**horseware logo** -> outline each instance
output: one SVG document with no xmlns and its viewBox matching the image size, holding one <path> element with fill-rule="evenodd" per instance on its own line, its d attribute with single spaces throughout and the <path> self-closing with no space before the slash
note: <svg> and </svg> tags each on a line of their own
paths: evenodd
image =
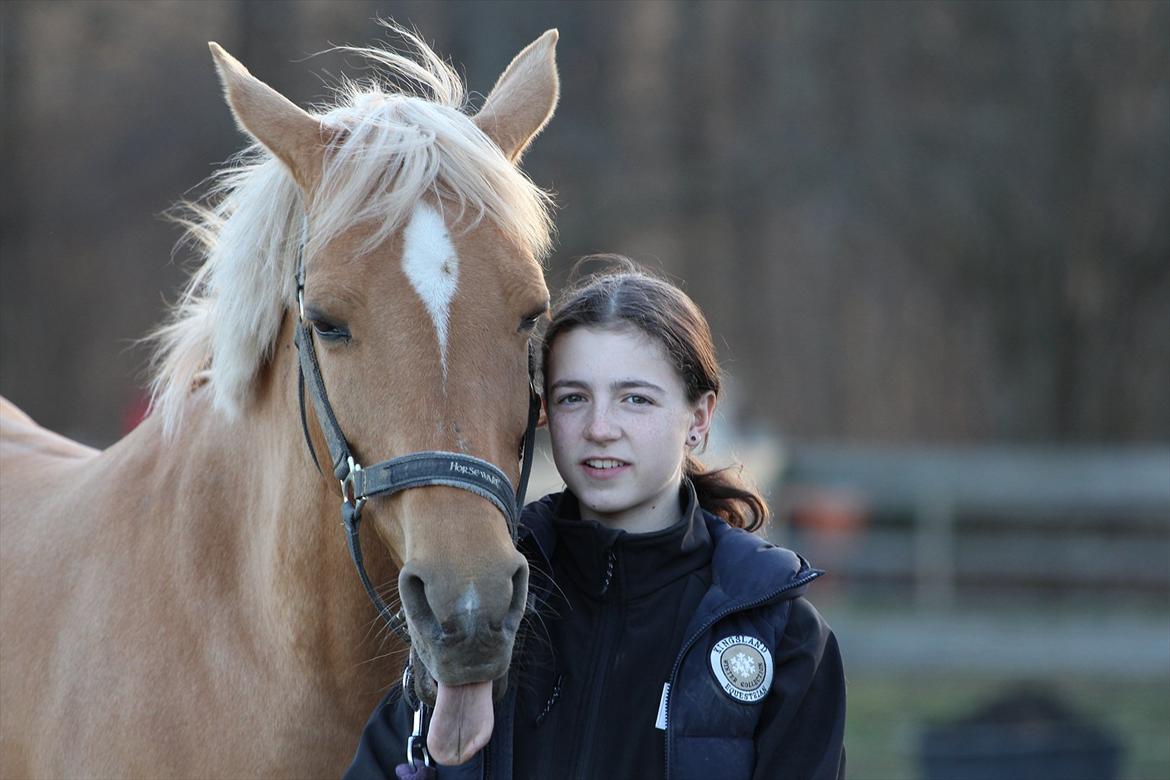
<svg viewBox="0 0 1170 780">
<path fill-rule="evenodd" d="M 455 472 L 465 476 L 473 477 L 490 484 L 497 488 L 499 484 L 499 478 L 481 469 L 465 465 L 456 461 L 450 461 L 449 467 L 449 471 Z"/>
<path fill-rule="evenodd" d="M 771 652 L 765 644 L 755 637 L 740 635 L 727 636 L 715 644 L 711 650 L 710 663 L 715 676 L 726 693 L 737 701 L 756 702 L 765 697 L 771 686 L 774 668 Z"/>
</svg>

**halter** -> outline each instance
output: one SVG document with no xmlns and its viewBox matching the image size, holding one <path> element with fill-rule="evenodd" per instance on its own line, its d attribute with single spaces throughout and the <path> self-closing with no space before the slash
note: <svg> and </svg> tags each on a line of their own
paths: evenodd
<svg viewBox="0 0 1170 780">
<path fill-rule="evenodd" d="M 396 457 L 368 466 L 362 466 L 352 453 L 329 402 L 314 345 L 312 324 L 304 317 L 304 259 L 308 228 L 306 216 L 300 249 L 296 282 L 300 318 L 295 337 L 299 355 L 298 394 L 303 432 L 314 462 L 320 471 L 320 464 L 309 434 L 304 401 L 306 385 L 327 444 L 334 476 L 340 482 L 342 522 L 346 530 L 349 552 L 368 596 L 389 628 L 408 645 L 410 638 L 402 611 L 393 613 L 376 591 L 365 570 L 359 535 L 362 508 L 368 499 L 378 496 L 389 496 L 407 489 L 434 485 L 460 488 L 487 499 L 504 515 L 514 544 L 517 537 L 517 527 L 532 466 L 535 432 L 540 404 L 534 381 L 531 351 L 529 357 L 529 413 L 520 458 L 522 462 L 519 484 L 514 493 L 508 476 L 494 464 L 470 455 L 445 451 L 423 451 Z"/>
</svg>

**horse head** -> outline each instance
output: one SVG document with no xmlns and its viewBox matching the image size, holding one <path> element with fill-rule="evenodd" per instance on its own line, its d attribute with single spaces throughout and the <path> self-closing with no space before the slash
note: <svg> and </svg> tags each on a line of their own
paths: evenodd
<svg viewBox="0 0 1170 780">
<path fill-rule="evenodd" d="M 476 115 L 463 114 L 464 93 L 459 78 L 422 43 L 408 35 L 421 57 L 413 61 L 380 49 L 359 50 L 417 85 L 414 95 L 347 81 L 337 106 L 318 113 L 305 112 L 255 77 L 221 48 L 210 44 L 228 102 L 239 125 L 259 143 L 256 154 L 267 155 L 249 173 L 268 165 L 271 197 L 283 205 L 267 211 L 283 238 L 281 264 L 252 270 L 243 285 L 256 275 L 281 275 L 279 303 L 250 317 L 306 323 L 329 402 L 350 451 L 366 464 L 424 450 L 463 454 L 496 465 L 514 484 L 529 405 L 529 337 L 549 302 L 539 260 L 551 242 L 547 197 L 516 168 L 520 155 L 552 115 L 559 92 L 554 60 L 556 32 L 550 30 L 516 56 Z M 499 507 L 475 492 L 439 483 L 370 499 L 363 511 L 400 571 L 396 585 L 411 639 L 417 694 L 435 708 L 429 743 L 437 759 L 458 764 L 484 745 L 492 730 L 492 694 L 503 691 L 517 629 L 526 606 L 528 570 Z M 318 413 L 310 414 L 306 429 L 326 475 L 330 442 Z M 216 398 L 232 392 L 230 345 L 215 351 Z M 228 216 L 219 231 L 273 231 L 275 226 Z M 303 257 L 303 295 L 298 301 L 289 257 Z"/>
</svg>

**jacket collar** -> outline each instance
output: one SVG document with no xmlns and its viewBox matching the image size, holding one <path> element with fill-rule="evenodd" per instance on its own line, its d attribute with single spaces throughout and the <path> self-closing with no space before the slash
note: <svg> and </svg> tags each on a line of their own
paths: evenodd
<svg viewBox="0 0 1170 780">
<path fill-rule="evenodd" d="M 680 578 L 706 566 L 712 556 L 710 535 L 693 491 L 688 482 L 680 486 L 675 523 L 667 528 L 647 533 L 633 533 L 611 528 L 597 521 L 581 518 L 579 502 L 571 492 L 563 493 L 554 508 L 552 523 L 558 542 L 555 558 L 556 577 L 564 584 L 572 583 L 577 591 L 591 598 L 609 598 L 636 599 L 658 591 Z"/>
<path fill-rule="evenodd" d="M 788 599 L 803 595 L 809 582 L 822 575 L 822 571 L 812 568 L 805 559 L 790 550 L 776 546 L 757 535 L 733 528 L 720 518 L 698 507 L 693 484 L 685 479 L 684 514 L 693 514 L 703 520 L 713 548 L 711 562 L 713 583 L 700 605 L 695 619 L 735 608 L 737 604 L 765 603 L 773 599 Z M 518 544 L 540 565 L 540 570 L 547 572 L 558 541 L 558 534 L 553 520 L 563 496 L 572 494 L 567 492 L 550 494 L 524 508 Z M 551 583 L 545 583 L 542 588 L 551 588 Z"/>
</svg>

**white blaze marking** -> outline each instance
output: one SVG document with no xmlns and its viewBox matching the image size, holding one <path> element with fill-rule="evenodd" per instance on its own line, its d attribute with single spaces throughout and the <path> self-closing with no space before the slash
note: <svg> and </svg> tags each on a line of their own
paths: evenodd
<svg viewBox="0 0 1170 780">
<path fill-rule="evenodd" d="M 457 289 L 459 266 L 457 255 L 442 217 L 436 210 L 427 204 L 419 202 L 416 206 L 404 233 L 403 269 L 412 286 L 424 304 L 432 319 L 436 331 L 444 380 L 447 375 L 447 348 L 450 306 Z"/>
<path fill-rule="evenodd" d="M 480 606 L 480 600 L 474 584 L 469 584 L 468 588 L 462 595 L 458 602 L 458 609 L 470 613 L 477 611 Z"/>
</svg>

